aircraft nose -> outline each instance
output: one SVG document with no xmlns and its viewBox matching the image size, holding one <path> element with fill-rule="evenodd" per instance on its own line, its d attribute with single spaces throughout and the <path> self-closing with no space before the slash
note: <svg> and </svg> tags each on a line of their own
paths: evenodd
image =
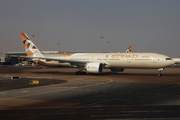
<svg viewBox="0 0 180 120">
<path fill-rule="evenodd" d="M 169 60 L 167 61 L 166 62 L 166 66 L 168 67 L 172 66 L 175 62 L 173 60 Z"/>
<path fill-rule="evenodd" d="M 170 62 L 169 60 L 169 65 L 171 65 L 175 64 L 175 63 L 172 59 Z"/>
</svg>

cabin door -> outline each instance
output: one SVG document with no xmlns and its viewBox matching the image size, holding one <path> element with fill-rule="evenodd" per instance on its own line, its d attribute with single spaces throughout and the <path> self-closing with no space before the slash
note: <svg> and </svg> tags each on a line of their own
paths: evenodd
<svg viewBox="0 0 180 120">
<path fill-rule="evenodd" d="M 127 63 L 131 63 L 132 59 L 128 58 L 127 61 Z"/>
<path fill-rule="evenodd" d="M 154 57 L 153 59 L 153 63 L 157 63 L 157 57 Z"/>
<path fill-rule="evenodd" d="M 91 58 L 92 61 L 96 59 L 95 58 L 93 55 Z"/>
</svg>

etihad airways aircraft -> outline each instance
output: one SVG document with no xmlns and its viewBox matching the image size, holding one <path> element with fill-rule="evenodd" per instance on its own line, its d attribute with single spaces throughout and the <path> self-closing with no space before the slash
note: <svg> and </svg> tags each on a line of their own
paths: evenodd
<svg viewBox="0 0 180 120">
<path fill-rule="evenodd" d="M 174 61 L 169 57 L 161 54 L 153 53 L 124 53 L 76 53 L 70 54 L 70 53 L 50 54 L 42 54 L 30 39 L 26 34 L 27 33 L 21 33 L 22 40 L 27 54 L 27 56 L 19 56 L 19 57 L 28 59 L 32 59 L 35 63 L 46 66 L 69 67 L 75 67 L 79 69 L 80 70 L 74 73 L 77 74 L 86 74 L 86 72 L 93 73 L 100 73 L 105 69 L 109 69 L 112 71 L 119 72 L 123 72 L 125 68 L 126 69 L 158 69 L 159 71 L 158 76 L 161 76 L 161 71 L 165 68 L 170 66 L 174 64 Z M 130 51 L 132 48 L 131 46 Z"/>
<path fill-rule="evenodd" d="M 129 47 L 126 51 L 126 53 L 131 53 L 132 47 L 133 46 L 129 46 Z"/>
</svg>

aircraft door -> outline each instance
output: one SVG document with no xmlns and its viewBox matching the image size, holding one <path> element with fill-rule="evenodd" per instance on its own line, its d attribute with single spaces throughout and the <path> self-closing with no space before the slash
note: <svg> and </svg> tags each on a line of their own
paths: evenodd
<svg viewBox="0 0 180 120">
<path fill-rule="evenodd" d="M 153 63 L 157 63 L 157 57 L 154 57 L 153 59 Z"/>
<path fill-rule="evenodd" d="M 93 56 L 92 55 L 91 60 L 95 60 L 95 57 Z"/>
<path fill-rule="evenodd" d="M 132 59 L 128 58 L 127 61 L 127 63 L 131 63 L 132 61 Z"/>
</svg>

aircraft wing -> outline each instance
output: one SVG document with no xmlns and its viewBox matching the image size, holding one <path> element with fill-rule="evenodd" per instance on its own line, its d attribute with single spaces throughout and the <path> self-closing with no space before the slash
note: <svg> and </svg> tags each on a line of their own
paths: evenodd
<svg viewBox="0 0 180 120">
<path fill-rule="evenodd" d="M 88 62 L 93 62 L 91 61 L 87 61 L 73 60 L 64 59 L 56 58 L 50 58 L 42 57 L 38 57 L 24 56 L 16 56 L 12 55 L 11 57 L 16 57 L 23 58 L 32 59 L 43 60 L 41 59 L 48 61 L 53 61 L 66 62 L 70 63 L 74 65 L 83 65 L 83 66 Z M 108 63 L 102 62 L 100 63 L 103 63 L 105 65 Z"/>
</svg>

